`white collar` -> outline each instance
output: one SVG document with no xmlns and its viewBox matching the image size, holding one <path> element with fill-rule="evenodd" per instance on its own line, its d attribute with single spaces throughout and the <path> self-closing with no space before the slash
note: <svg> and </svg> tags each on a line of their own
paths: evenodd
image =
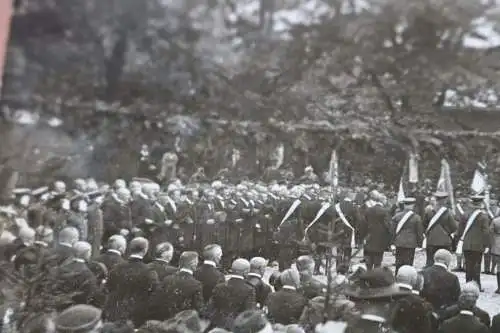
<svg viewBox="0 0 500 333">
<path fill-rule="evenodd" d="M 154 258 L 154 261 L 158 261 L 168 264 L 171 262 L 167 260 L 162 258 Z"/>
<path fill-rule="evenodd" d="M 417 290 L 412 290 L 412 292 L 411 290 L 412 294 L 416 295 L 420 295 L 420 292 Z"/>
<path fill-rule="evenodd" d="M 214 261 L 208 260 L 204 260 L 203 264 L 209 265 L 215 267 L 216 267 L 216 263 Z"/>
<path fill-rule="evenodd" d="M 448 267 L 443 263 L 435 262 L 434 265 L 437 266 L 444 268 L 447 270 L 448 270 Z"/>
<path fill-rule="evenodd" d="M 129 256 L 129 258 L 133 258 L 141 260 L 143 260 L 143 256 L 142 256 L 138 254 L 133 254 Z"/>
<path fill-rule="evenodd" d="M 287 285 L 283 285 L 285 286 L 282 286 L 282 289 L 292 290 L 296 290 L 296 288 L 292 286 Z"/>
<path fill-rule="evenodd" d="M 372 314 L 365 314 L 361 315 L 361 318 L 368 321 L 380 323 L 385 323 L 386 321 L 386 319 L 380 316 Z"/>
<path fill-rule="evenodd" d="M 471 316 L 474 316 L 474 313 L 472 311 L 466 310 L 462 310 L 461 309 L 460 314 Z"/>
<path fill-rule="evenodd" d="M 402 283 L 398 283 L 398 286 L 401 288 L 406 289 L 410 291 L 413 290 L 412 286 L 408 284 Z"/>
<path fill-rule="evenodd" d="M 85 260 L 80 258 L 73 258 L 73 260 L 74 262 L 85 263 Z"/>
<path fill-rule="evenodd" d="M 181 272 L 185 272 L 191 275 L 193 275 L 193 271 L 189 269 L 185 268 L 181 268 L 179 271 Z"/>
<path fill-rule="evenodd" d="M 260 278 L 261 280 L 262 276 L 260 274 L 252 272 L 251 272 L 247 274 L 247 276 L 251 276 Z"/>
<path fill-rule="evenodd" d="M 108 249 L 107 252 L 117 254 L 121 256 L 123 254 L 119 251 L 114 249 Z"/>
<path fill-rule="evenodd" d="M 70 244 L 65 242 L 59 242 L 59 246 L 60 245 L 68 247 L 72 247 L 70 248 L 74 247 Z"/>
<path fill-rule="evenodd" d="M 43 241 L 35 241 L 34 244 L 40 245 L 44 247 L 48 247 L 48 243 Z"/>
<path fill-rule="evenodd" d="M 243 280 L 244 278 L 243 276 L 239 275 L 230 275 L 230 279 L 238 279 Z"/>
</svg>

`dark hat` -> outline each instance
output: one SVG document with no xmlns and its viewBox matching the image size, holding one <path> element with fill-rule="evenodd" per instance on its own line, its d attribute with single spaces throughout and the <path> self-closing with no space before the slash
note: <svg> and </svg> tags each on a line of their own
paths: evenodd
<svg viewBox="0 0 500 333">
<path fill-rule="evenodd" d="M 438 199 L 443 199 L 448 197 L 449 196 L 448 193 L 441 191 L 437 191 L 434 193 L 434 197 L 436 197 Z"/>
<path fill-rule="evenodd" d="M 414 204 L 416 203 L 416 199 L 412 197 L 407 197 L 403 199 L 402 202 L 404 204 Z"/>
<path fill-rule="evenodd" d="M 485 198 L 485 196 L 484 195 L 476 194 L 474 196 L 473 194 L 470 198 L 473 202 L 478 203 L 483 202 Z"/>
<path fill-rule="evenodd" d="M 184 310 L 186 311 L 179 312 L 174 318 L 177 322 L 177 324 L 181 324 L 185 326 L 189 331 L 196 332 L 202 332 L 201 321 L 197 311 L 193 310 Z"/>
<path fill-rule="evenodd" d="M 80 305 L 75 305 L 65 310 L 56 317 L 55 322 L 57 332 L 62 333 L 72 333 L 85 332 L 91 330 L 96 327 L 101 320 L 102 311 L 95 307 L 88 305 L 82 304 L 78 304 Z"/>
<path fill-rule="evenodd" d="M 234 326 L 232 332 L 235 333 L 256 333 L 267 327 L 265 326 L 270 324 L 263 312 L 258 310 L 248 310 L 239 314 L 236 318 L 234 322 Z"/>
<path fill-rule="evenodd" d="M 357 285 L 348 288 L 345 293 L 348 297 L 355 299 L 374 299 L 392 297 L 406 295 L 410 293 L 409 291 L 401 290 L 395 282 L 394 276 L 391 270 L 384 267 L 374 269 L 361 274 L 358 281 Z"/>
<path fill-rule="evenodd" d="M 46 205 L 49 206 L 53 207 L 56 206 L 60 206 L 61 199 L 62 200 L 66 198 L 66 195 L 64 194 L 54 194 L 47 200 Z"/>
</svg>

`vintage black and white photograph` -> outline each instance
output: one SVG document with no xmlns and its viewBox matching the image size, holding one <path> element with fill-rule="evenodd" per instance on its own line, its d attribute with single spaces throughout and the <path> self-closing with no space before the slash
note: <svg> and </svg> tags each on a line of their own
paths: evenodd
<svg viewBox="0 0 500 333">
<path fill-rule="evenodd" d="M 500 333 L 500 0 L 0 0 L 0 333 Z"/>
</svg>

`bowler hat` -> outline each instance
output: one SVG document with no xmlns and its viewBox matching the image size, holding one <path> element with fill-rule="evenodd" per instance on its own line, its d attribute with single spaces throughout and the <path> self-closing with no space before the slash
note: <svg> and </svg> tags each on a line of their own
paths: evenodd
<svg viewBox="0 0 500 333">
<path fill-rule="evenodd" d="M 101 317 L 102 311 L 95 307 L 88 305 L 82 304 L 78 304 L 70 307 L 59 314 L 55 320 L 56 330 L 60 333 L 76 333 L 89 331 L 95 328 L 101 321 Z"/>
<path fill-rule="evenodd" d="M 264 313 L 258 310 L 248 310 L 239 314 L 236 318 L 234 322 L 233 333 L 256 333 L 260 331 L 266 327 L 266 325 L 270 325 Z"/>
<path fill-rule="evenodd" d="M 349 298 L 363 300 L 393 297 L 407 295 L 411 293 L 405 290 L 401 290 L 395 282 L 394 274 L 387 268 L 377 268 L 361 274 L 359 277 L 358 283 L 354 286 L 348 287 L 345 293 Z"/>
</svg>

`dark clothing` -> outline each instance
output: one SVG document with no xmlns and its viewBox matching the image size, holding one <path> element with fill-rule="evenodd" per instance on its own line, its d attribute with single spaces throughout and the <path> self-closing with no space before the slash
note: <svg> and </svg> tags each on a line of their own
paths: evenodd
<svg viewBox="0 0 500 333">
<path fill-rule="evenodd" d="M 148 265 L 149 268 L 157 273 L 158 279 L 159 282 L 163 281 L 166 277 L 176 273 L 179 269 L 173 266 L 172 266 L 167 262 L 157 258 L 150 262 Z"/>
<path fill-rule="evenodd" d="M 477 282 L 477 283 L 481 289 L 481 281 L 480 277 L 481 273 L 481 265 L 482 257 L 483 253 L 478 251 L 470 251 L 464 250 L 463 253 L 465 264 L 465 268 L 466 282 L 473 281 Z"/>
<path fill-rule="evenodd" d="M 210 264 L 204 263 L 195 271 L 194 276 L 197 280 L 201 282 L 203 291 L 203 299 L 205 303 L 208 303 L 212 295 L 213 290 L 217 284 L 225 282 L 225 275 L 214 266 Z"/>
<path fill-rule="evenodd" d="M 460 293 L 460 284 L 457 276 L 450 272 L 445 268 L 435 264 L 422 270 L 422 274 L 424 279 L 424 285 L 420 295 L 430 303 L 436 311 L 437 311 L 443 307 L 447 307 L 457 303 Z"/>
<path fill-rule="evenodd" d="M 366 266 L 368 270 L 370 270 L 377 267 L 381 267 L 384 252 L 378 251 L 371 251 L 365 250 L 364 253 L 364 257 Z"/>
<path fill-rule="evenodd" d="M 426 248 L 426 267 L 429 267 L 433 265 L 434 263 L 434 254 L 440 249 L 445 249 L 451 252 L 451 246 L 433 246 L 427 245 Z"/>
<path fill-rule="evenodd" d="M 431 266 L 433 263 L 433 254 L 440 248 L 445 248 L 447 249 L 452 247 L 452 238 L 451 234 L 457 231 L 458 226 L 449 209 L 446 209 L 436 221 L 431 226 L 430 223 L 435 215 L 440 210 L 437 208 L 429 211 L 425 214 L 424 220 L 424 224 L 426 239 L 427 259 L 426 266 Z"/>
<path fill-rule="evenodd" d="M 237 316 L 244 311 L 254 309 L 256 304 L 255 301 L 256 297 L 254 287 L 242 278 L 236 277 L 232 277 L 226 282 L 218 284 L 214 289 L 208 308 L 208 314 L 211 321 L 210 328 L 217 327 L 232 331 L 234 321 Z"/>
<path fill-rule="evenodd" d="M 489 333 L 489 328 L 479 321 L 479 319 L 472 315 L 468 315 L 460 313 L 454 317 L 445 321 L 446 322 L 442 323 L 438 330 L 438 333 L 454 333 L 458 332 L 463 333 Z"/>
<path fill-rule="evenodd" d="M 397 274 L 397 272 L 401 266 L 406 265 L 414 266 L 413 265 L 415 253 L 415 248 L 399 247 L 398 248 L 397 246 L 395 255 L 396 265 L 395 270 Z"/>
<path fill-rule="evenodd" d="M 181 270 L 180 269 L 177 273 L 167 276 L 158 287 L 151 299 L 150 306 L 150 314 L 149 319 L 164 321 L 173 317 L 178 313 L 185 310 L 195 310 L 199 312 L 202 308 L 203 304 L 202 293 L 202 283 L 195 279 L 191 273 Z"/>
<path fill-rule="evenodd" d="M 54 252 L 54 258 L 56 261 L 56 265 L 58 266 L 62 264 L 70 259 L 74 257 L 74 248 L 69 245 L 62 244 L 58 244 L 55 249 Z"/>
<path fill-rule="evenodd" d="M 432 333 L 432 325 L 431 321 L 432 315 L 431 309 L 427 306 L 424 300 L 420 296 L 411 294 L 402 298 L 398 299 L 393 312 L 392 327 L 399 333 Z"/>
<path fill-rule="evenodd" d="M 269 295 L 267 303 L 269 320 L 274 323 L 285 325 L 294 324 L 298 323 L 305 306 L 307 305 L 307 299 L 302 294 L 295 290 L 289 289 L 286 286 L 279 291 Z"/>
<path fill-rule="evenodd" d="M 459 314 L 460 310 L 459 306 L 455 304 L 439 312 L 439 317 L 440 321 L 444 322 L 444 321 L 453 317 Z M 485 325 L 489 328 L 491 322 L 489 314 L 485 311 L 481 309 L 476 306 L 472 310 L 473 314 Z"/>
<path fill-rule="evenodd" d="M 485 249 L 490 246 L 490 220 L 487 213 L 481 211 L 476 217 L 474 221 L 469 229 L 464 236 L 464 233 L 469 217 L 473 214 L 475 210 L 465 215 L 459 226 L 457 234 L 463 241 L 463 251 L 472 251 L 479 252 L 483 253 Z"/>
<path fill-rule="evenodd" d="M 148 309 L 149 299 L 153 290 L 158 283 L 158 278 L 155 272 L 150 270 L 148 266 L 138 257 L 131 257 L 128 261 L 118 264 L 109 274 L 109 278 L 107 282 L 107 286 L 109 293 L 107 301 L 103 311 L 104 316 L 107 321 L 132 320 L 136 327 L 141 325 L 149 318 Z"/>
<path fill-rule="evenodd" d="M 491 329 L 490 332 L 493 333 L 500 333 L 500 314 L 496 314 L 492 319 Z"/>
<path fill-rule="evenodd" d="M 408 218 L 403 225 L 402 223 L 398 233 L 398 225 L 406 214 L 408 213 L 408 210 L 404 210 L 394 215 L 393 219 L 394 235 L 394 239 L 393 243 L 396 247 L 403 248 L 414 248 L 421 247 L 423 239 L 423 232 L 424 234 L 423 225 L 420 216 L 414 213 Z"/>
<path fill-rule="evenodd" d="M 120 254 L 109 250 L 104 253 L 98 256 L 95 260 L 95 261 L 100 262 L 104 264 L 108 270 L 108 273 L 112 271 L 115 267 L 117 265 L 126 262 L 123 258 L 121 254 Z"/>
<path fill-rule="evenodd" d="M 258 307 L 261 308 L 266 304 L 267 299 L 269 295 L 272 291 L 271 287 L 263 281 L 261 277 L 257 274 L 249 273 L 247 277 L 247 281 L 255 288 L 256 302 Z"/>
<path fill-rule="evenodd" d="M 380 253 L 385 251 L 388 249 L 392 239 L 392 228 L 390 220 L 389 211 L 380 205 L 377 204 L 366 209 L 365 214 L 365 222 L 360 227 L 360 233 L 361 237 L 365 242 L 364 248 L 365 252 L 376 253 Z"/>
<path fill-rule="evenodd" d="M 103 221 L 103 213 L 98 204 L 91 204 L 88 208 L 87 212 L 88 226 L 88 237 L 87 241 L 92 245 L 92 257 L 95 258 L 99 256 L 103 237 L 104 230 Z"/>
<path fill-rule="evenodd" d="M 319 281 L 314 278 L 313 277 L 310 281 L 301 282 L 301 286 L 299 290 L 303 295 L 303 296 L 309 300 L 313 299 L 315 297 L 324 295 L 326 291 L 326 285 Z"/>
</svg>

